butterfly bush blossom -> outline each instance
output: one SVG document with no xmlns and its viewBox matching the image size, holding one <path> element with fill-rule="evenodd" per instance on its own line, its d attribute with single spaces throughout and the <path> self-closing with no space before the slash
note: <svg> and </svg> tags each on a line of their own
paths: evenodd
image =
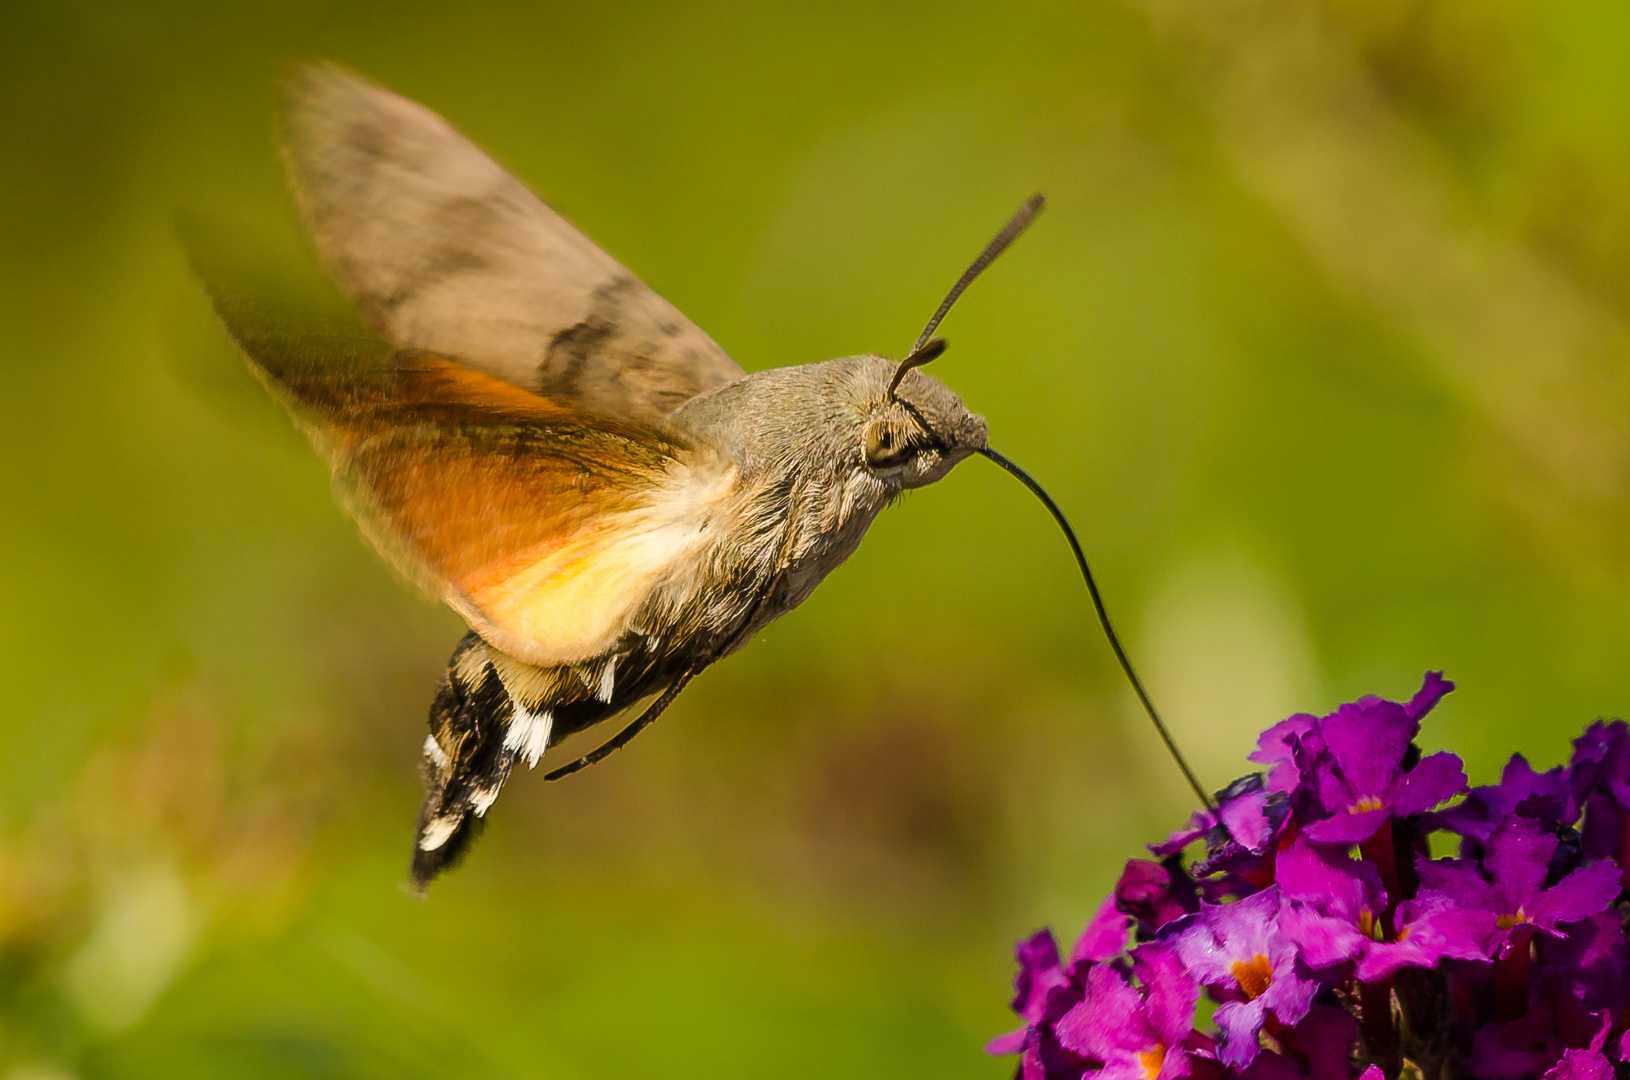
<svg viewBox="0 0 1630 1080">
<path fill-rule="evenodd" d="M 1630 729 L 1624 721 L 1596 722 L 1576 741 L 1569 764 L 1539 773 L 1520 754 L 1511 758 L 1498 784 L 1470 789 L 1460 759 L 1448 752 L 1423 755 L 1415 744 L 1422 720 L 1454 684 L 1433 672 L 1407 704 L 1367 696 L 1323 717 L 1296 715 L 1264 731 L 1251 758 L 1265 770 L 1236 781 L 1166 841 L 1149 845 L 1153 859 L 1132 859 L 1066 959 L 1047 929 L 1019 943 L 1014 1009 L 1024 1026 L 989 1043 L 991 1054 L 1018 1055 L 1018 1080 L 1397 1080 L 1400 1076 L 1486 1080 L 1615 1080 L 1630 1077 L 1630 898 Z M 1436 832 L 1440 851 L 1458 847 L 1457 856 L 1432 859 L 1428 839 Z"/>
</svg>

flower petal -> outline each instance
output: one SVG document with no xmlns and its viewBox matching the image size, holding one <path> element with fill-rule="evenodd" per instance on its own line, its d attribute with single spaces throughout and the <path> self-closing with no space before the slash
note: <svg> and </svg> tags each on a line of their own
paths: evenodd
<svg viewBox="0 0 1630 1080">
<path fill-rule="evenodd" d="M 1484 879 L 1475 862 L 1463 859 L 1450 859 L 1428 860 L 1422 857 L 1417 862 L 1423 889 L 1443 894 L 1454 902 L 1463 906 L 1503 914 L 1503 900 L 1501 891 Z"/>
<path fill-rule="evenodd" d="M 1277 822 L 1269 813 L 1268 793 L 1264 789 L 1261 776 L 1251 775 L 1231 784 L 1219 802 L 1217 814 L 1219 823 L 1226 829 L 1229 836 L 1250 851 L 1261 853 L 1272 839 L 1279 823 L 1283 820 L 1283 808 Z"/>
<path fill-rule="evenodd" d="M 1119 910 L 1116 895 L 1112 892 L 1100 905 L 1097 911 L 1072 948 L 1070 960 L 1072 968 L 1083 963 L 1099 962 L 1107 960 L 1120 953 L 1126 945 L 1131 918 Z"/>
<path fill-rule="evenodd" d="M 1544 1080 L 1613 1080 L 1614 1070 L 1611 1062 L 1602 1054 L 1596 1051 L 1571 1049 L 1565 1051 L 1561 1060 L 1544 1074 Z"/>
<path fill-rule="evenodd" d="M 1024 1049 L 1029 1031 L 1028 1027 L 1023 1027 L 1014 1031 L 997 1036 L 988 1041 L 983 1049 L 985 1053 L 992 1056 L 1004 1056 L 1019 1053 Z"/>
<path fill-rule="evenodd" d="M 1512 815 L 1505 818 L 1498 824 L 1490 838 L 1483 862 L 1485 868 L 1507 898 L 1519 900 L 1533 896 L 1543 889 L 1550 862 L 1558 843 L 1556 837 L 1545 830 L 1537 822 Z"/>
<path fill-rule="evenodd" d="M 1114 891 L 1119 910 L 1130 914 L 1152 933 L 1175 919 L 1197 910 L 1198 900 L 1193 883 L 1179 865 L 1175 872 L 1170 866 L 1141 859 L 1128 860 Z"/>
<path fill-rule="evenodd" d="M 1558 922 L 1583 920 L 1607 909 L 1621 891 L 1621 873 L 1616 864 L 1603 861 L 1579 868 L 1553 887 L 1540 892 L 1528 908 L 1528 915 L 1533 922 L 1552 930 Z"/>
<path fill-rule="evenodd" d="M 1224 1040 L 1217 1056 L 1222 1063 L 1236 1069 L 1243 1069 L 1253 1061 L 1259 1052 L 1258 1034 L 1265 1019 L 1265 1010 L 1260 999 L 1248 1002 L 1229 1002 L 1218 1006 L 1214 1015 L 1214 1020 L 1223 1033 Z"/>
<path fill-rule="evenodd" d="M 1320 969 L 1357 958 L 1372 944 L 1372 940 L 1360 931 L 1357 924 L 1338 917 L 1321 914 L 1309 905 L 1291 903 L 1280 913 L 1279 930 L 1298 947 L 1310 967 Z"/>
<path fill-rule="evenodd" d="M 1119 969 L 1112 965 L 1097 965 L 1088 973 L 1085 997 L 1059 1020 L 1054 1030 L 1061 1045 L 1074 1052 L 1106 1063 L 1147 1051 L 1158 1039 L 1150 1029 L 1143 1016 L 1143 999 Z"/>
<path fill-rule="evenodd" d="M 1205 810 L 1196 810 L 1183 828 L 1171 834 L 1165 842 L 1146 844 L 1148 849 L 1158 859 L 1165 859 L 1180 853 L 1191 844 L 1205 836 L 1217 823 L 1215 814 Z"/>
<path fill-rule="evenodd" d="M 1392 812 L 1387 808 L 1355 812 L 1337 812 L 1332 816 L 1311 824 L 1304 829 L 1304 835 L 1315 842 L 1326 843 L 1357 844 L 1367 840 L 1376 833 L 1383 824 L 1390 820 Z"/>
<path fill-rule="evenodd" d="M 1409 718 L 1402 705 L 1374 697 L 1366 697 L 1358 702 L 1341 706 L 1335 715 L 1320 721 L 1319 730 L 1349 795 L 1376 797 L 1390 791 L 1403 769 L 1403 759 L 1419 725 Z M 1327 787 L 1321 783 L 1320 794 L 1327 810 L 1334 812 L 1347 808 L 1344 802 L 1327 799 Z"/>
<path fill-rule="evenodd" d="M 1146 989 L 1145 1015 L 1150 1026 L 1168 1047 L 1180 1042 L 1191 1032 L 1200 990 L 1199 983 L 1186 969 L 1175 949 L 1169 944 L 1154 942 L 1139 946 L 1133 953 L 1134 973 Z"/>
<path fill-rule="evenodd" d="M 1541 963 L 1565 972 L 1571 990 L 1589 1012 L 1630 1010 L 1630 945 L 1626 939 L 1623 913 L 1616 908 L 1610 908 L 1586 920 L 1560 923 L 1556 930 L 1565 937 L 1542 939 L 1539 944 Z"/>
<path fill-rule="evenodd" d="M 1456 688 L 1454 683 L 1444 678 L 1442 672 L 1429 672 L 1425 675 L 1422 686 L 1404 707 L 1404 711 L 1411 720 L 1417 721 L 1434 707 L 1447 694 Z"/>
<path fill-rule="evenodd" d="M 1349 859 L 1343 854 L 1333 854 L 1314 847 L 1299 837 L 1294 843 L 1277 855 L 1275 880 L 1286 898 L 1305 902 L 1326 913 L 1338 914 L 1356 921 L 1361 910 L 1382 910 L 1387 900 L 1381 880 L 1372 863 Z"/>
<path fill-rule="evenodd" d="M 1314 998 L 1321 988 L 1320 983 L 1310 976 L 1292 943 L 1280 941 L 1274 951 L 1273 975 L 1270 984 L 1259 1000 L 1283 1023 L 1293 1025 L 1300 1022 L 1308 1013 Z"/>
<path fill-rule="evenodd" d="M 1014 1012 L 1032 1024 L 1041 1023 L 1051 991 L 1066 985 L 1068 981 L 1060 966 L 1057 946 L 1051 930 L 1043 928 L 1015 945 L 1015 957 L 1019 964 L 1019 970 L 1015 976 L 1014 991 L 1011 1007 Z"/>
<path fill-rule="evenodd" d="M 1461 761 L 1454 753 L 1438 752 L 1423 758 L 1403 779 L 1396 793 L 1393 808 L 1395 815 L 1408 816 L 1423 813 L 1467 790 L 1467 778 Z"/>
<path fill-rule="evenodd" d="M 1293 747 L 1296 740 L 1317 725 L 1317 717 L 1304 713 L 1294 715 L 1270 727 L 1259 736 L 1258 749 L 1248 756 L 1248 760 L 1271 766 L 1266 782 L 1269 790 L 1289 792 L 1299 783 L 1299 773 L 1294 761 Z"/>
<path fill-rule="evenodd" d="M 1276 934 L 1274 926 L 1281 904 L 1280 891 L 1276 886 L 1229 904 L 1202 905 L 1202 913 L 1219 943 L 1229 956 L 1229 963 L 1269 953 Z"/>
</svg>

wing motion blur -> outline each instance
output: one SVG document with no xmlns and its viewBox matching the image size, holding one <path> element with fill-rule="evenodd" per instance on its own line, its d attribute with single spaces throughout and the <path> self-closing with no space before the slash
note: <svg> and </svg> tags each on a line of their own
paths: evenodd
<svg viewBox="0 0 1630 1080">
<path fill-rule="evenodd" d="M 582 412 L 653 423 L 696 394 L 739 378 L 744 373 L 710 338 L 434 112 L 330 65 L 302 67 L 290 81 L 283 144 L 290 181 L 309 235 L 330 271 L 350 290 L 379 334 L 392 343 L 442 354 Z"/>
</svg>

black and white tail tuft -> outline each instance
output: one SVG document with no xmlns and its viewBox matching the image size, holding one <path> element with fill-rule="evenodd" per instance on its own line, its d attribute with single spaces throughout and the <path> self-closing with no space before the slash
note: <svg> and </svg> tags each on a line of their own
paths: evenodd
<svg viewBox="0 0 1630 1080">
<path fill-rule="evenodd" d="M 549 736 L 547 713 L 535 717 L 512 699 L 480 638 L 471 632 L 462 640 L 447 669 L 430 710 L 430 732 L 424 744 L 425 801 L 420 815 L 411 872 L 413 888 L 422 893 L 438 874 L 456 864 L 480 830 L 486 813 L 497 797 L 517 757 L 524 755 L 534 762 L 546 746 Z"/>
</svg>

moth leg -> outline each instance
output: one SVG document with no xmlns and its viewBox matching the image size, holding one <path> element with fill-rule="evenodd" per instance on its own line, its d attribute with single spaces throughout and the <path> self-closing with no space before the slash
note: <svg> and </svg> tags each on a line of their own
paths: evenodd
<svg viewBox="0 0 1630 1080">
<path fill-rule="evenodd" d="M 430 732 L 424 743 L 425 800 L 419 819 L 411 874 L 413 886 L 422 892 L 433 878 L 456 863 L 479 832 L 486 813 L 496 799 L 517 757 L 535 761 L 550 740 L 551 716 L 547 710 L 528 710 L 513 698 L 495 666 L 487 645 L 472 631 L 459 644 L 440 683 L 429 713 Z"/>
</svg>

